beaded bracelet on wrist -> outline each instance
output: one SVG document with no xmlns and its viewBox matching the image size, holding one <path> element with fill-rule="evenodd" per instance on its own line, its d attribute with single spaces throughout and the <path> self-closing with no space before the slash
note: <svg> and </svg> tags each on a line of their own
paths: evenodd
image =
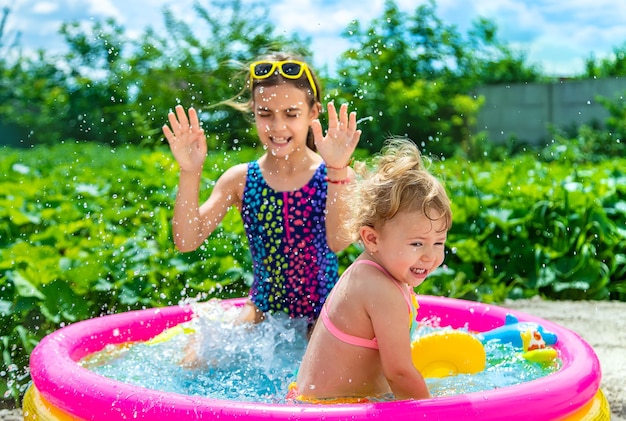
<svg viewBox="0 0 626 421">
<path fill-rule="evenodd" d="M 326 166 L 328 169 L 337 170 L 342 170 L 348 167 L 352 164 L 353 160 L 353 158 L 351 158 L 349 162 L 343 166 L 341 167 L 336 167 L 326 164 Z"/>
<path fill-rule="evenodd" d="M 325 181 L 329 182 L 327 183 L 338 184 L 348 184 L 352 181 L 348 178 L 340 180 L 333 180 L 328 177 L 325 177 Z"/>
</svg>

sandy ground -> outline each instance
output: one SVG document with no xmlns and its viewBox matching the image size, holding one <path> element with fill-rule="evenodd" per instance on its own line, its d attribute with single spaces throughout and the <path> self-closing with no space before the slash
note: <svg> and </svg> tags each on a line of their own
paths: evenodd
<svg viewBox="0 0 626 421">
<path fill-rule="evenodd" d="M 602 380 L 601 387 L 611 405 L 611 421 L 626 421 L 626 302 L 576 302 L 562 301 L 556 302 L 533 299 L 506 302 L 503 306 L 537 316 L 552 321 L 577 333 L 592 346 L 599 358 L 602 369 Z M 23 417 L 20 409 L 9 410 L 3 409 L 0 413 L 0 420 L 13 421 L 22 421 Z"/>
</svg>

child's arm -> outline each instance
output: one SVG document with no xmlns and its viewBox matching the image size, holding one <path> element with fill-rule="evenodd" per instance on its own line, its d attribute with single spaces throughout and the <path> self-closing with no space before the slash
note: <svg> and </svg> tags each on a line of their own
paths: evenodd
<svg viewBox="0 0 626 421">
<path fill-rule="evenodd" d="M 344 198 L 344 192 L 348 182 L 353 182 L 355 178 L 354 171 L 348 165 L 360 138 L 361 131 L 357 130 L 356 115 L 355 111 L 349 114 L 347 104 L 342 104 L 338 115 L 332 102 L 328 104 L 329 125 L 327 133 L 323 136 L 322 127 L 318 119 L 312 125 L 316 146 L 327 167 L 328 181 L 328 189 L 326 207 L 326 221 L 327 241 L 331 250 L 337 252 L 343 250 L 351 243 L 338 235 L 341 231 L 340 227 L 349 211 L 349 207 Z"/>
<path fill-rule="evenodd" d="M 242 169 L 238 166 L 234 167 L 224 173 L 217 182 L 208 200 L 200 207 L 199 202 L 199 193 L 202 170 L 207 152 L 206 138 L 203 130 L 200 126 L 196 111 L 190 107 L 188 119 L 183 107 L 179 105 L 175 108 L 176 113 L 168 113 L 168 119 L 172 129 L 166 125 L 163 126 L 163 132 L 169 144 L 173 154 L 180 167 L 178 190 L 175 203 L 172 226 L 175 245 L 181 251 L 191 251 L 196 249 L 213 231 L 221 221 L 231 205 L 235 203 L 238 197 L 236 188 L 238 181 L 237 176 Z"/>
<path fill-rule="evenodd" d="M 379 347 L 379 351 L 384 374 L 394 394 L 397 399 L 420 399 L 429 398 L 430 394 L 423 377 L 414 366 L 412 361 L 408 317 L 408 307 L 399 290 L 394 285 L 387 283 L 381 290 L 371 308 L 370 315 Z"/>
<path fill-rule="evenodd" d="M 178 192 L 176 198 L 172 227 L 175 245 L 181 251 L 192 251 L 198 248 L 207 237 L 215 230 L 226 214 L 231 206 L 240 204 L 240 196 L 238 186 L 242 185 L 240 180 L 245 177 L 246 164 L 239 164 L 227 170 L 217 181 L 207 200 L 199 207 L 198 200 L 200 179 L 181 172 Z"/>
</svg>

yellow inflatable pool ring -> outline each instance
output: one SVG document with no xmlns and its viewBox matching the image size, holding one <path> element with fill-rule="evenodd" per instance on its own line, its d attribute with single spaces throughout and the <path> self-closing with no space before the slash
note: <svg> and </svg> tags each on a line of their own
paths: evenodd
<svg viewBox="0 0 626 421">
<path fill-rule="evenodd" d="M 470 333 L 457 330 L 443 330 L 424 335 L 412 343 L 412 357 L 414 365 L 425 378 L 439 378 L 461 374 L 473 374 L 484 370 L 486 365 L 486 355 L 484 347 L 480 340 Z"/>
<path fill-rule="evenodd" d="M 571 414 L 564 418 L 563 421 L 610 421 L 611 415 L 609 404 L 604 394 L 599 388 L 594 398 L 573 414 Z"/>
<path fill-rule="evenodd" d="M 80 421 L 80 418 L 73 416 L 49 403 L 32 384 L 27 390 L 25 394 L 22 407 L 24 420 L 27 421 Z"/>
</svg>

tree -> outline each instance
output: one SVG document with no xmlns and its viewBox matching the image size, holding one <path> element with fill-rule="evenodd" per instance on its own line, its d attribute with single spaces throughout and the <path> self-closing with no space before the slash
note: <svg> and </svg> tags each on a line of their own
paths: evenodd
<svg viewBox="0 0 626 421">
<path fill-rule="evenodd" d="M 162 138 L 160 128 L 166 121 L 167 112 L 178 103 L 199 108 L 212 148 L 227 148 L 256 141 L 250 130 L 250 124 L 238 112 L 227 107 L 209 108 L 239 94 L 244 86 L 241 64 L 266 51 L 286 48 L 309 56 L 304 40 L 295 35 L 290 37 L 274 34 L 274 29 L 267 17 L 267 8 L 260 4 L 242 6 L 242 1 L 213 0 L 205 7 L 196 1 L 194 26 L 178 18 L 168 9 L 163 10 L 167 33 L 160 35 L 149 27 L 139 40 L 130 39 L 121 26 L 111 19 L 86 24 L 80 22 L 64 23 L 60 29 L 69 50 L 61 56 L 50 56 L 41 51 L 36 59 L 23 60 L 10 77 L 11 93 L 0 106 L 0 118 L 26 128 L 31 132 L 35 143 L 54 143 L 68 139 L 96 141 L 119 145 L 130 143 L 155 144 Z M 198 37 L 199 32 L 206 35 L 203 39 Z"/>
<path fill-rule="evenodd" d="M 7 62 L 6 58 L 16 49 L 19 44 L 21 34 L 19 32 L 7 34 L 6 29 L 6 24 L 8 20 L 10 13 L 10 8 L 6 6 L 2 8 L 2 15 L 0 18 L 0 65 L 4 66 Z"/>
<path fill-rule="evenodd" d="M 502 84 L 536 82 L 542 79 L 541 70 L 538 66 L 527 64 L 527 52 L 514 50 L 500 41 L 497 35 L 498 27 L 494 22 L 484 18 L 478 18 L 472 25 L 469 34 L 466 49 L 474 53 L 465 56 L 462 62 L 463 66 L 462 74 L 469 80 L 470 89 L 479 84 Z"/>
<path fill-rule="evenodd" d="M 151 30 L 147 32 L 141 42 L 139 53 L 132 59 L 132 66 L 142 74 L 143 85 L 137 90 L 136 101 L 144 106 L 150 103 L 150 113 L 165 122 L 166 113 L 178 103 L 187 107 L 192 105 L 198 109 L 210 142 L 210 148 L 230 148 L 236 145 L 256 143 L 256 138 L 251 131 L 250 119 L 242 118 L 242 113 L 227 106 L 218 106 L 225 100 L 235 97 L 243 92 L 245 101 L 244 79 L 248 71 L 244 65 L 261 53 L 288 48 L 306 56 L 310 54 L 305 47 L 306 41 L 295 35 L 289 37 L 274 34 L 275 28 L 269 21 L 267 7 L 261 4 L 242 4 L 241 0 L 232 1 L 214 0 L 207 8 L 195 2 L 194 10 L 198 18 L 194 25 L 178 18 L 169 10 L 164 11 L 167 37 L 159 37 Z M 197 34 L 204 34 L 202 39 Z"/>
<path fill-rule="evenodd" d="M 598 78 L 621 77 L 626 76 L 626 41 L 620 46 L 614 47 L 612 56 L 599 60 L 592 56 L 586 60 L 585 66 L 586 68 L 583 78 Z"/>
<path fill-rule="evenodd" d="M 466 151 L 471 143 L 471 127 L 483 100 L 471 95 L 471 89 L 482 83 L 504 80 L 504 76 L 493 79 L 493 68 L 500 67 L 502 75 L 512 68 L 521 69 L 512 76 L 524 81 L 534 78 L 538 72 L 523 65 L 524 56 L 515 54 L 501 45 L 496 36 L 497 27 L 486 19 L 479 19 L 465 37 L 454 26 L 445 24 L 436 14 L 436 4 L 434 0 L 419 6 L 410 14 L 401 11 L 393 0 L 386 0 L 383 16 L 373 20 L 367 28 L 362 28 L 358 21 L 352 22 L 343 35 L 353 46 L 342 55 L 338 65 L 338 77 L 333 83 L 346 98 L 350 98 L 361 116 L 370 116 L 374 123 L 365 125 L 364 145 L 374 151 L 379 150 L 385 138 L 391 135 L 408 136 L 430 153 L 441 155 L 452 155 L 462 144 Z"/>
<path fill-rule="evenodd" d="M 102 22 L 97 21 L 90 25 L 76 23 L 64 23 L 60 30 L 68 45 L 68 52 L 62 56 L 50 55 L 41 50 L 35 57 L 20 58 L 10 76 L 11 93 L 0 107 L 0 119 L 28 129 L 33 142 L 52 144 L 69 139 L 94 140 L 113 143 L 126 138 L 117 131 L 124 123 L 124 110 L 119 109 L 129 103 L 127 86 L 124 82 L 128 73 L 122 54 L 124 46 L 130 41 L 123 36 L 123 28 L 117 26 L 113 20 Z"/>
</svg>

